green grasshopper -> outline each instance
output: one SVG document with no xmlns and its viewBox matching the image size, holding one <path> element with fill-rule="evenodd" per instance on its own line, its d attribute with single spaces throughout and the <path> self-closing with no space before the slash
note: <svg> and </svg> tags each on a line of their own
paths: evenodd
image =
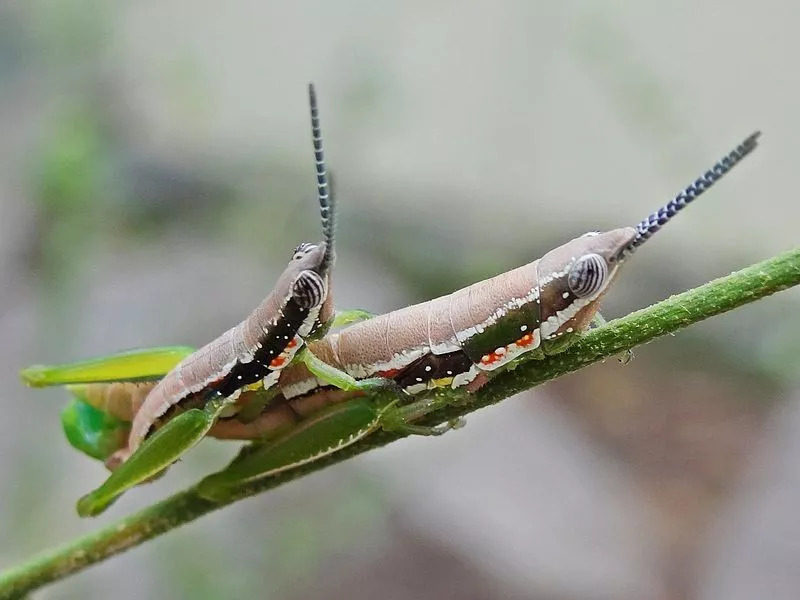
<svg viewBox="0 0 800 600">
<path fill-rule="evenodd" d="M 78 501 L 79 514 L 92 515 L 102 511 L 122 493 L 137 484 L 157 476 L 210 431 L 220 416 L 237 410 L 236 402 L 243 391 L 259 388 L 266 403 L 283 369 L 292 364 L 310 360 L 304 346 L 308 341 L 321 337 L 335 321 L 332 300 L 329 291 L 330 274 L 334 261 L 335 204 L 330 193 L 326 172 L 315 90 L 310 84 L 309 97 L 319 202 L 324 241 L 318 244 L 303 243 L 296 248 L 288 265 L 267 297 L 245 320 L 199 350 L 183 347 L 171 347 L 121 353 L 110 357 L 63 365 L 33 366 L 22 371 L 22 379 L 31 386 L 68 385 L 79 398 L 91 385 L 101 382 L 124 382 L 141 391 L 137 407 L 131 406 L 127 444 L 120 443 L 127 426 L 117 419 L 106 418 L 84 402 L 73 402 L 62 417 L 68 441 L 91 456 L 102 457 L 113 472 L 102 486 Z M 354 391 L 381 387 L 382 381 L 356 381 L 341 372 L 328 381 Z M 357 310 L 339 316 L 339 322 L 362 317 Z M 164 425 L 154 432 L 154 428 L 164 420 Z M 142 385 L 155 380 L 155 385 Z"/>
</svg>

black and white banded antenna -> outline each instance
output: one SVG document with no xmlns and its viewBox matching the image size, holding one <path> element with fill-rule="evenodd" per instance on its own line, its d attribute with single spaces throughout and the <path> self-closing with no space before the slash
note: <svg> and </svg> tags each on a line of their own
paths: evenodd
<svg viewBox="0 0 800 600">
<path fill-rule="evenodd" d="M 325 273 L 333 264 L 335 257 L 335 201 L 329 185 L 325 162 L 317 99 L 314 84 L 309 82 L 309 99 L 316 174 L 321 218 L 326 249 L 320 268 L 321 273 Z"/>
<path fill-rule="evenodd" d="M 702 175 L 656 212 L 648 216 L 636 226 L 637 234 L 625 249 L 623 255 L 631 254 L 687 205 L 711 187 L 745 157 L 756 148 L 760 132 L 756 131 Z"/>
</svg>

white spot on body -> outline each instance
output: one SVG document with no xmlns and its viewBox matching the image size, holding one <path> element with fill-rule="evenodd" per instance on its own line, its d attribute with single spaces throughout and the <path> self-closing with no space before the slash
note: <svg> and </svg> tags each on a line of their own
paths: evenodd
<svg viewBox="0 0 800 600">
<path fill-rule="evenodd" d="M 468 371 L 456 375 L 451 383 L 451 388 L 454 389 L 466 385 L 471 382 L 476 378 L 479 373 L 479 369 L 473 364 Z"/>
<path fill-rule="evenodd" d="M 268 389 L 277 384 L 278 380 L 280 376 L 280 371 L 270 371 L 262 380 L 263 389 Z"/>
<path fill-rule="evenodd" d="M 574 317 L 580 310 L 592 301 L 589 297 L 584 299 L 577 299 L 564 309 L 549 317 L 546 321 L 541 324 L 540 328 L 544 337 L 547 339 L 552 339 L 552 334 L 556 332 L 561 325 Z"/>
<path fill-rule="evenodd" d="M 406 387 L 405 390 L 408 394 L 413 395 L 424 391 L 428 389 L 428 385 L 424 383 L 418 383 Z"/>
</svg>

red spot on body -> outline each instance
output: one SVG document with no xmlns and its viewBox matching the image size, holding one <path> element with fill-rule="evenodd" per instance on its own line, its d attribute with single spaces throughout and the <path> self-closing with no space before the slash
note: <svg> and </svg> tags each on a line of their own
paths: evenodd
<svg viewBox="0 0 800 600">
<path fill-rule="evenodd" d="M 532 344 L 533 342 L 533 336 L 530 334 L 526 334 L 516 341 L 517 346 L 526 347 Z"/>
<path fill-rule="evenodd" d="M 270 367 L 274 368 L 278 368 L 282 366 L 285 362 L 285 358 L 281 357 L 283 356 L 279 356 L 275 358 L 270 362 Z"/>
<path fill-rule="evenodd" d="M 293 338 L 287 345 L 286 347 L 287 349 L 296 347 L 297 346 L 297 342 L 296 339 Z"/>
<path fill-rule="evenodd" d="M 377 376 L 387 378 L 392 378 L 398 374 L 400 370 L 398 369 L 393 368 L 383 371 L 378 371 L 376 374 Z"/>
<path fill-rule="evenodd" d="M 485 365 L 490 365 L 502 359 L 505 353 L 505 350 L 499 354 L 497 352 L 493 352 L 485 355 L 481 358 L 481 363 Z"/>
</svg>

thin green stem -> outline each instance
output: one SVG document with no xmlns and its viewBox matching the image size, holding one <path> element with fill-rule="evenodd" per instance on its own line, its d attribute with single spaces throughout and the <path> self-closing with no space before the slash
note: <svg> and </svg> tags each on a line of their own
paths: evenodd
<svg viewBox="0 0 800 600">
<path fill-rule="evenodd" d="M 438 392 L 427 410 L 418 411 L 414 416 L 423 416 L 422 423 L 437 424 L 467 414 L 550 380 L 710 317 L 726 312 L 800 283 L 800 247 L 676 296 L 590 331 L 564 353 L 538 361 L 529 361 L 493 379 L 476 394 L 469 395 L 461 391 Z M 398 434 L 380 431 L 355 444 L 314 463 L 244 486 L 229 498 L 215 502 L 201 498 L 192 487 L 96 532 L 33 559 L 0 575 L 0 599 L 17 598 L 34 589 L 67 576 L 233 502 L 262 492 L 402 437 Z"/>
</svg>

